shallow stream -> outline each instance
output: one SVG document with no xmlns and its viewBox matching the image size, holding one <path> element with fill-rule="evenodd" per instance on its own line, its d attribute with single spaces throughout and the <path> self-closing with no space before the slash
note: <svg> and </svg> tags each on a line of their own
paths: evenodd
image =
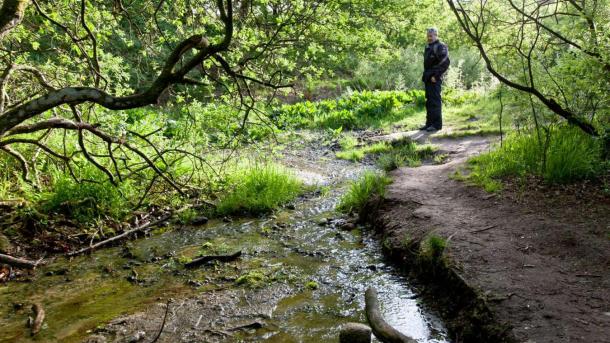
<svg viewBox="0 0 610 343">
<path fill-rule="evenodd" d="M 213 221 L 199 228 L 181 227 L 157 229 L 148 237 L 130 241 L 123 246 L 104 249 L 70 260 L 60 257 L 30 275 L 27 281 L 0 285 L 0 342 L 32 342 L 25 324 L 32 303 L 40 302 L 46 310 L 46 325 L 34 341 L 79 342 L 93 336 L 111 341 L 130 341 L 138 331 L 138 327 L 160 327 L 162 318 L 158 304 L 172 298 L 172 304 L 179 304 L 181 299 L 199 299 L 188 306 L 173 306 L 159 342 L 200 341 L 337 342 L 340 324 L 348 322 L 366 322 L 364 315 L 364 291 L 372 285 L 378 289 L 383 314 L 393 326 L 422 342 L 447 342 L 445 329 L 439 319 L 420 304 L 405 278 L 395 268 L 384 261 L 380 244 L 367 229 L 341 230 L 329 220 L 337 216 L 333 210 L 346 187 L 346 181 L 356 178 L 367 167 L 331 158 L 315 157 L 310 161 L 292 165 L 308 182 L 324 185 L 325 191 L 307 195 L 274 215 L 261 218 L 236 220 L 231 222 Z M 184 260 L 212 250 L 219 253 L 244 252 L 239 261 L 207 266 L 188 271 L 180 265 Z M 240 301 L 219 303 L 221 311 L 206 310 L 205 303 L 215 301 L 210 294 L 245 294 Z M 237 322 L 221 316 L 255 319 L 258 325 L 234 330 L 226 329 Z M 142 329 L 146 334 L 141 342 L 149 342 L 155 333 Z M 126 325 L 115 318 L 125 318 Z M 248 298 L 254 291 L 259 296 Z"/>
</svg>

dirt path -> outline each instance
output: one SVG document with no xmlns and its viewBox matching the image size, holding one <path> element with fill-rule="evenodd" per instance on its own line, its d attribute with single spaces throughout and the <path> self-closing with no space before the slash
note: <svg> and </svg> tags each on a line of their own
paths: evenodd
<svg viewBox="0 0 610 343">
<path fill-rule="evenodd" d="M 417 140 L 430 140 L 450 154 L 449 162 L 441 165 L 426 165 L 416 168 L 401 168 L 390 174 L 395 181 L 389 188 L 379 214 L 391 249 L 404 249 L 405 239 L 420 240 L 433 233 L 450 241 L 446 252 L 457 273 L 483 296 L 496 318 L 512 327 L 512 331 L 517 342 L 610 342 L 610 241 L 609 237 L 610 205 L 608 198 L 583 197 L 581 193 L 528 189 L 521 194 L 508 191 L 496 196 L 454 180 L 449 177 L 467 158 L 488 148 L 489 140 L 482 137 L 468 137 L 456 139 L 435 139 L 419 133 L 409 133 Z"/>
</svg>

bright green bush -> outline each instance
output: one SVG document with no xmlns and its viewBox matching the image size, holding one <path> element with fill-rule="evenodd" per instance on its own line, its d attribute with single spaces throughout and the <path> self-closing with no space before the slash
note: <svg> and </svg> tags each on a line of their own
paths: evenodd
<svg viewBox="0 0 610 343">
<path fill-rule="evenodd" d="M 57 213 L 76 220 L 82 223 L 89 223 L 97 219 L 108 217 L 119 220 L 123 218 L 132 207 L 128 201 L 130 185 L 122 184 L 117 187 L 111 184 L 101 172 L 91 166 L 83 167 L 81 175 L 82 181 L 78 182 L 68 175 L 58 172 L 54 174 L 52 182 L 47 191 L 42 193 L 39 202 L 40 211 L 44 213 Z"/>
<path fill-rule="evenodd" d="M 420 90 L 410 90 L 408 91 L 374 91 L 352 92 L 333 100 L 325 100 L 314 103 L 307 101 L 290 105 L 285 105 L 273 111 L 271 117 L 279 127 L 315 128 L 348 129 L 353 129 L 371 127 L 377 127 L 384 123 L 393 122 L 409 114 L 406 110 L 408 106 L 415 107 L 423 106 L 424 100 L 424 93 Z"/>
<path fill-rule="evenodd" d="M 342 197 L 337 207 L 337 210 L 344 213 L 359 212 L 363 209 L 368 201 L 374 196 L 384 197 L 386 186 L 391 183 L 391 179 L 384 175 L 373 172 L 367 172 L 358 180 L 352 182 L 348 191 Z"/>
<path fill-rule="evenodd" d="M 379 50 L 374 54 L 370 54 L 359 60 L 354 72 L 354 79 L 356 83 L 366 89 L 395 90 L 417 88 L 423 87 L 421 76 L 423 71 L 422 58 L 423 49 L 419 46 L 410 46 L 397 49 L 385 50 Z M 475 87 L 483 79 L 489 79 L 489 74 L 485 69 L 484 64 L 480 63 L 480 56 L 477 50 L 469 46 L 461 46 L 459 47 L 450 47 L 450 52 L 452 63 L 445 81 L 448 85 L 468 89 Z M 458 75 L 458 80 L 452 79 L 451 74 Z"/>
<path fill-rule="evenodd" d="M 471 174 L 467 178 L 475 183 L 483 186 L 489 190 L 499 190 L 498 180 L 505 177 L 518 177 L 522 178 L 529 175 L 540 177 L 549 183 L 567 183 L 596 176 L 607 168 L 607 162 L 603 160 L 601 141 L 586 134 L 574 127 L 563 126 L 550 129 L 548 137 L 542 131 L 540 139 L 536 132 L 520 133 L 515 133 L 507 137 L 501 146 L 491 152 L 470 159 Z"/>
<path fill-rule="evenodd" d="M 228 190 L 226 194 L 220 197 L 216 210 L 216 215 L 227 215 L 244 213 L 251 214 L 267 213 L 282 204 L 294 199 L 302 191 L 302 183 L 287 171 L 280 167 L 272 165 L 254 165 L 254 166 L 237 170 L 228 176 Z"/>
<path fill-rule="evenodd" d="M 264 286 L 264 284 L 268 282 L 268 278 L 262 271 L 258 270 L 249 271 L 249 272 L 238 277 L 235 282 L 239 285 L 243 285 L 251 288 L 255 288 Z"/>
</svg>

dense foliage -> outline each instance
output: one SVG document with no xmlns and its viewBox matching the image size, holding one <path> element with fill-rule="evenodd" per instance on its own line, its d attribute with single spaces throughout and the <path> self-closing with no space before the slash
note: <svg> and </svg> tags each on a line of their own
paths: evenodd
<svg viewBox="0 0 610 343">
<path fill-rule="evenodd" d="M 191 201 L 231 203 L 217 213 L 265 211 L 292 198 L 295 187 L 282 172 L 245 172 L 226 166 L 229 160 L 248 159 L 240 152 L 262 142 L 266 144 L 286 131 L 313 129 L 326 132 L 341 144 L 337 157 L 359 162 L 374 154 L 379 167 L 388 170 L 432 157 L 432 152 L 410 143 L 394 147 L 383 143 L 363 146 L 346 131 L 412 129 L 420 124 L 425 102 L 420 79 L 426 27 L 437 26 L 442 40 L 449 45 L 452 64 L 444 80 L 445 118 L 452 135 L 497 134 L 517 129 L 496 153 L 479 158 L 473 175 L 484 175 L 488 181 L 511 175 L 537 175 L 553 183 L 598 176 L 607 166 L 610 94 L 608 64 L 610 7 L 607 1 L 509 2 L 416 0 L 240 1 L 215 0 L 135 2 L 71 0 L 46 1 L 4 0 L 0 18 L 0 199 L 21 199 L 32 204 L 33 211 L 60 214 L 87 223 L 106 218 L 121 220 L 129 211 L 169 204 L 176 206 Z M 249 204 L 240 196 L 258 188 L 255 177 L 284 184 L 287 196 Z M 593 137 L 582 136 L 563 127 L 567 121 Z"/>
<path fill-rule="evenodd" d="M 603 157 L 603 148 L 600 141 L 595 139 L 572 127 L 559 126 L 551 128 L 545 133 L 541 135 L 533 131 L 518 134 L 513 133 L 494 151 L 476 157 L 471 160 L 472 170 L 469 179 L 484 186 L 488 191 L 498 191 L 501 187 L 500 179 L 508 177 L 526 178 L 532 176 L 539 177 L 550 183 L 566 183 L 601 175 L 607 171 L 609 166 Z"/>
</svg>

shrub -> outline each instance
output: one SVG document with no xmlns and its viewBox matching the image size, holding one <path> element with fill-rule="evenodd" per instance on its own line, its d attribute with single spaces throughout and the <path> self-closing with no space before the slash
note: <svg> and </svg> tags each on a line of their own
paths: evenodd
<svg viewBox="0 0 610 343">
<path fill-rule="evenodd" d="M 421 60 L 422 48 L 409 46 L 404 48 L 387 51 L 381 50 L 360 60 L 354 71 L 354 79 L 361 85 L 368 89 L 393 90 L 401 90 L 407 88 L 415 88 L 422 87 L 421 77 L 423 70 Z M 446 79 L 448 85 L 469 89 L 475 86 L 482 79 L 486 80 L 490 78 L 489 74 L 481 63 L 479 53 L 471 47 L 450 47 L 450 52 L 452 63 Z"/>
<path fill-rule="evenodd" d="M 567 183 L 593 177 L 604 171 L 607 165 L 602 156 L 602 146 L 600 141 L 583 133 L 579 129 L 565 126 L 549 129 L 547 138 L 543 132 L 539 138 L 536 132 L 530 132 L 510 135 L 497 150 L 475 157 L 469 161 L 471 172 L 468 179 L 476 184 L 484 186 L 488 190 L 500 190 L 500 185 L 498 180 L 505 177 L 517 177 L 522 178 L 529 175 L 540 177 L 549 183 Z"/>
<path fill-rule="evenodd" d="M 352 92 L 333 100 L 325 100 L 314 103 L 307 101 L 290 105 L 285 105 L 272 111 L 271 117 L 279 127 L 294 127 L 344 129 L 353 129 L 371 127 L 378 127 L 387 122 L 392 122 L 412 113 L 404 110 L 408 106 L 423 106 L 424 92 L 420 90 L 410 90 L 408 91 L 374 91 Z"/>
<path fill-rule="evenodd" d="M 216 209 L 216 215 L 227 215 L 239 213 L 256 214 L 265 213 L 270 211 L 278 206 L 295 198 L 302 190 L 302 183 L 284 169 L 273 165 L 255 165 L 251 167 L 239 169 L 228 176 L 228 191 L 225 195 L 221 197 Z"/>
<path fill-rule="evenodd" d="M 40 204 L 40 211 L 47 213 L 59 213 L 71 218 L 75 219 L 82 223 L 88 223 L 106 216 L 115 219 L 120 220 L 127 214 L 131 207 L 128 203 L 127 196 L 131 185 L 123 184 L 117 187 L 108 182 L 103 174 L 93 167 L 89 166 L 82 170 L 83 181 L 79 182 L 64 174 L 56 173 L 49 191 L 42 194 Z"/>
<path fill-rule="evenodd" d="M 348 191 L 341 199 L 336 209 L 343 213 L 359 212 L 364 208 L 367 202 L 371 197 L 375 196 L 384 197 L 386 186 L 391 183 L 391 179 L 384 175 L 373 172 L 366 172 L 359 180 L 352 182 Z"/>
</svg>

